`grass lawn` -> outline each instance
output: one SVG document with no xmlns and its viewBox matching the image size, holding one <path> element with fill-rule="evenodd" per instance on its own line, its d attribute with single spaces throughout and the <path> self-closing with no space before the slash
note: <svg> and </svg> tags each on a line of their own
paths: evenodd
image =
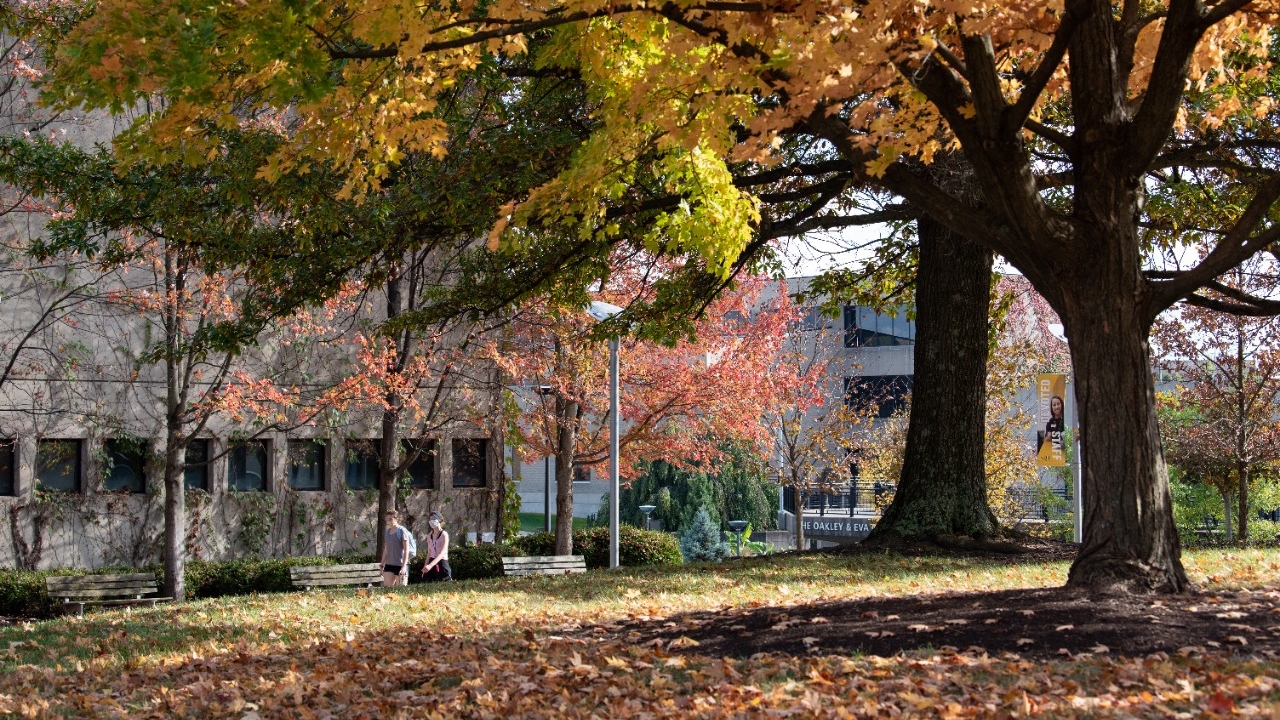
<svg viewBox="0 0 1280 720">
<path fill-rule="evenodd" d="M 637 642 L 618 629 L 639 624 L 678 628 L 682 612 L 725 609 L 786 611 L 800 605 L 856 599 L 1057 586 L 1065 580 L 1065 562 L 1005 563 L 968 558 L 906 558 L 890 554 L 833 555 L 793 554 L 711 565 L 590 572 L 583 576 L 498 579 L 372 592 L 343 590 L 218 599 L 0 627 L 0 716 L 136 718 L 553 717 L 901 717 L 1202 717 L 1224 712 L 1273 716 L 1280 706 L 1280 665 L 1268 659 L 1219 653 L 1128 658 L 1096 653 L 1039 660 L 923 646 L 890 658 L 819 650 L 749 656 L 704 654 L 692 640 Z M 1280 551 L 1188 552 L 1184 559 L 1195 583 L 1211 590 L 1248 589 L 1260 598 L 1280 564 Z"/>
<path fill-rule="evenodd" d="M 519 512 L 520 524 L 520 530 L 528 532 L 539 532 L 543 530 L 544 526 L 544 515 L 540 513 Z M 587 529 L 589 526 L 586 518 L 581 518 L 575 517 L 573 520 L 573 529 Z M 555 525 L 556 515 L 551 515 L 551 526 L 553 532 Z"/>
</svg>

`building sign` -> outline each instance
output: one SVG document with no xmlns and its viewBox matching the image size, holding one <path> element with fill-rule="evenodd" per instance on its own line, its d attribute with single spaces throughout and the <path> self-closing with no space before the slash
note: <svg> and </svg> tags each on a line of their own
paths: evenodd
<svg viewBox="0 0 1280 720">
<path fill-rule="evenodd" d="M 875 524 L 875 518 L 859 517 L 819 516 L 807 515 L 802 518 L 804 534 L 807 538 L 828 540 L 838 542 L 857 542 L 863 540 L 868 536 Z"/>
<path fill-rule="evenodd" d="M 1058 373 L 1052 374 L 1041 374 L 1037 376 L 1036 392 L 1038 412 L 1037 441 L 1036 450 L 1038 466 L 1061 467 L 1066 465 L 1065 440 L 1065 419 L 1066 375 Z"/>
</svg>

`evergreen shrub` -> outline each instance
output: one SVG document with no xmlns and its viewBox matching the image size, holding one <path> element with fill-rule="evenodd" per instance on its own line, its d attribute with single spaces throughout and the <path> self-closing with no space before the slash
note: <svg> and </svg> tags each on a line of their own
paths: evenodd
<svg viewBox="0 0 1280 720">
<path fill-rule="evenodd" d="M 712 520 L 705 508 L 701 508 L 695 515 L 692 524 L 680 537 L 680 549 L 686 562 L 709 560 L 722 560 L 729 554 L 727 546 L 721 540 L 721 531 Z"/>
</svg>

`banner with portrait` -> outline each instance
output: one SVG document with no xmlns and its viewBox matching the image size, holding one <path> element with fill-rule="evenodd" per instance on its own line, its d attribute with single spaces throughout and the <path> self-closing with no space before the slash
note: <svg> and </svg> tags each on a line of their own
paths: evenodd
<svg viewBox="0 0 1280 720">
<path fill-rule="evenodd" d="M 1038 374 L 1036 385 L 1037 411 L 1037 465 L 1049 467 L 1062 467 L 1066 465 L 1065 438 L 1065 423 L 1066 373 Z"/>
</svg>

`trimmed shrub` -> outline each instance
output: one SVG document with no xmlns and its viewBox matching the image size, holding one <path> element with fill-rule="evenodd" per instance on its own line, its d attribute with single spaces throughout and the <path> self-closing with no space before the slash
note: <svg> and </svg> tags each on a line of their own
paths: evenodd
<svg viewBox="0 0 1280 720">
<path fill-rule="evenodd" d="M 620 527 L 619 542 L 619 562 L 624 567 L 680 564 L 682 559 L 676 539 L 667 533 L 641 530 L 624 524 Z M 597 527 L 573 532 L 574 554 L 583 555 L 588 568 L 592 569 L 608 567 L 609 532 L 607 527 Z M 525 555 L 554 555 L 554 536 L 549 533 L 536 533 L 518 538 L 514 545 Z"/>
<path fill-rule="evenodd" d="M 554 555 L 555 545 L 555 538 L 554 533 L 544 532 L 538 532 L 518 537 L 512 544 L 524 556 L 545 556 Z M 575 532 L 575 547 L 577 544 Z"/>
<path fill-rule="evenodd" d="M 0 570 L 0 615 L 11 617 L 51 617 L 56 611 L 56 602 L 48 597 L 45 580 L 46 577 L 74 574 L 70 571 L 64 570 L 48 571 Z"/>
<path fill-rule="evenodd" d="M 721 541 L 721 533 L 719 529 L 713 522 L 705 509 L 700 509 L 694 517 L 693 524 L 680 536 L 680 549 L 686 562 L 705 560 L 721 560 L 727 556 L 728 552 L 726 545 Z"/>
<path fill-rule="evenodd" d="M 283 558 L 249 558 L 219 562 L 191 561 L 186 564 L 186 590 L 189 599 L 208 598 L 271 592 L 288 592 L 293 590 L 289 571 L 289 567 L 340 564 L 332 558 L 320 556 L 302 556 Z M 343 562 L 373 562 L 368 556 L 353 558 L 349 555 Z"/>
<path fill-rule="evenodd" d="M 520 550 L 510 545 L 487 544 L 473 545 L 455 545 L 451 543 L 448 551 L 450 566 L 454 580 L 484 579 L 502 576 L 502 565 L 501 558 L 505 556 L 517 556 L 521 554 Z M 409 584 L 417 584 L 422 582 L 421 573 L 427 559 L 424 555 L 420 554 L 410 561 Z"/>
</svg>

